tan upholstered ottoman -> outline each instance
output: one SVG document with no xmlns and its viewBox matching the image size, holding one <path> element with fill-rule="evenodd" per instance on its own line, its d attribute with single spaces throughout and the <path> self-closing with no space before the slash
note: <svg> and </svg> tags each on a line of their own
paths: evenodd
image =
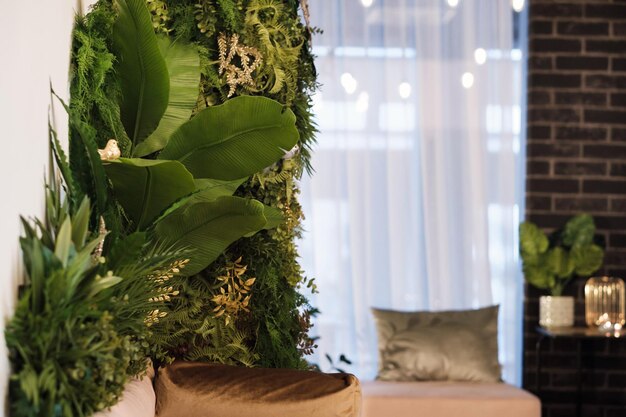
<svg viewBox="0 0 626 417">
<path fill-rule="evenodd" d="M 363 403 L 362 417 L 541 417 L 541 408 L 539 399 L 530 393 L 510 385 L 499 383 L 437 382 L 400 382 L 366 381 L 361 383 L 362 387 Z"/>
</svg>

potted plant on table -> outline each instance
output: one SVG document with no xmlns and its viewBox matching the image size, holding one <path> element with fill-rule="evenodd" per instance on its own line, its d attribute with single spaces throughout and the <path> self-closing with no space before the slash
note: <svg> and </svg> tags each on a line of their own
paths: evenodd
<svg viewBox="0 0 626 417">
<path fill-rule="evenodd" d="M 580 214 L 570 219 L 563 228 L 548 236 L 532 222 L 523 222 L 520 226 L 520 251 L 523 263 L 523 270 L 526 281 L 531 285 L 542 290 L 548 290 L 551 295 L 540 297 L 540 325 L 546 327 L 571 327 L 574 323 L 574 297 L 562 295 L 564 289 L 574 276 L 589 276 L 598 270 L 603 263 L 604 253 L 603 249 L 594 242 L 595 226 L 592 216 L 585 214 Z"/>
</svg>

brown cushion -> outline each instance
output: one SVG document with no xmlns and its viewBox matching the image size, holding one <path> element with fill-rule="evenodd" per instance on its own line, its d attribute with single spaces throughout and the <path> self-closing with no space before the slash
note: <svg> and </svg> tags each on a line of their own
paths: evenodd
<svg viewBox="0 0 626 417">
<path fill-rule="evenodd" d="M 315 372 L 283 369 L 247 368 L 213 364 L 190 362 L 176 362 L 159 370 L 155 386 L 157 397 L 157 417 L 339 417 L 358 417 L 360 409 L 361 395 L 359 381 L 351 374 L 326 374 Z"/>
<path fill-rule="evenodd" d="M 541 408 L 539 399 L 533 395 L 521 389 L 502 383 L 442 382 L 402 382 L 368 381 L 362 383 L 363 397 L 363 406 L 362 417 L 541 417 Z"/>
</svg>

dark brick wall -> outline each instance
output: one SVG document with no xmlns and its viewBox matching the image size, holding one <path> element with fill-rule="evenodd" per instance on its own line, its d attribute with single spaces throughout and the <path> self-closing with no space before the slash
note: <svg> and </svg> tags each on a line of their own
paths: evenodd
<svg viewBox="0 0 626 417">
<path fill-rule="evenodd" d="M 528 219 L 549 230 L 560 226 L 573 214 L 587 212 L 595 216 L 599 236 L 607 243 L 604 273 L 626 278 L 626 0 L 530 0 L 529 24 L 528 98 L 527 187 L 526 214 Z M 626 338 L 617 340 L 588 340 L 582 346 L 584 417 L 626 417 Z M 575 415 L 576 385 L 576 344 L 570 340 L 557 340 L 544 343 L 543 370 L 540 376 L 543 389 L 538 393 L 544 405 L 543 417 L 569 417 Z M 538 320 L 538 297 L 543 294 L 528 287 L 525 305 L 525 353 L 524 386 L 534 392 L 536 380 L 535 330 Z M 576 313 L 577 325 L 584 325 L 584 302 L 582 290 L 585 280 L 581 279 L 570 286 L 565 295 L 577 296 Z"/>
</svg>

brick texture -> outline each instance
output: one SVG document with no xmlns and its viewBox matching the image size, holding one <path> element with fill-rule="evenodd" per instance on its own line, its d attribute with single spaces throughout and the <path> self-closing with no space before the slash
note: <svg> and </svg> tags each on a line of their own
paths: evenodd
<svg viewBox="0 0 626 417">
<path fill-rule="evenodd" d="M 585 212 L 594 216 L 598 230 L 598 239 L 606 244 L 606 258 L 602 273 L 626 277 L 626 0 L 529 0 L 528 114 L 526 218 L 549 230 L 560 227 L 574 214 Z M 531 287 L 526 288 L 524 323 L 524 387 L 536 393 L 542 400 L 544 417 L 574 417 L 577 396 L 576 345 L 572 340 L 555 340 L 544 343 L 542 375 L 536 375 L 535 328 L 538 322 L 538 299 L 543 293 Z M 583 417 L 626 417 L 626 339 L 585 340 L 581 346 L 582 351 Z M 584 325 L 584 277 L 571 283 L 565 294 L 576 296 L 576 325 Z M 538 393 L 535 388 L 538 378 L 542 388 Z"/>
</svg>

